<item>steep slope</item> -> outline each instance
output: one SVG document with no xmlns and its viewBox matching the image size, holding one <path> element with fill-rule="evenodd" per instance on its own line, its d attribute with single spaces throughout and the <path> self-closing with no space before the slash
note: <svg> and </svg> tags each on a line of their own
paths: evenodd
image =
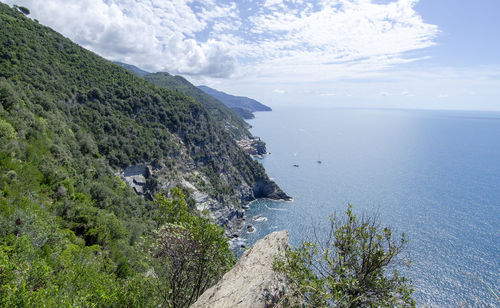
<svg viewBox="0 0 500 308">
<path fill-rule="evenodd" d="M 176 90 L 193 98 L 204 106 L 212 117 L 224 125 L 224 126 L 235 139 L 242 139 L 251 136 L 247 129 L 250 126 L 230 108 L 225 105 L 218 100 L 199 89 L 184 78 L 180 76 L 174 76 L 164 72 L 146 74 L 144 78 L 148 81 L 158 86 L 173 90 Z"/>
<path fill-rule="evenodd" d="M 199 89 L 222 102 L 227 106 L 231 108 L 243 108 L 249 110 L 250 112 L 261 111 L 271 111 L 271 108 L 253 99 L 247 97 L 239 96 L 234 96 L 211 88 L 206 86 L 200 85 L 202 86 L 198 86 Z"/>
<path fill-rule="evenodd" d="M 251 159 L 209 115 L 202 105 L 179 92 L 158 88 L 112 63 L 78 46 L 47 27 L 42 26 L 5 5 L 1 5 L 0 62 L 0 76 L 6 97 L 2 103 L 2 124 L 9 136 L 2 145 L 2 150 L 7 156 L 1 171 L 6 175 L 11 170 L 10 163 L 28 155 L 30 149 L 43 151 L 35 155 L 41 165 L 50 161 L 45 155 L 61 161 L 63 170 L 66 162 L 77 165 L 71 176 L 82 180 L 81 191 L 88 191 L 85 181 L 90 177 L 100 177 L 94 173 L 116 171 L 122 168 L 135 165 L 145 165 L 153 172 L 146 180 L 145 186 L 150 196 L 160 190 L 181 184 L 194 194 L 197 202 L 212 210 L 220 224 L 229 223 L 228 218 L 233 217 L 240 204 L 262 197 L 281 198 L 287 197 L 267 176 L 261 165 Z M 107 209 L 121 203 L 108 200 L 97 184 L 92 199 L 100 207 Z M 50 183 L 49 195 L 57 195 L 58 188 L 70 190 L 62 184 L 66 176 L 60 175 Z M 44 168 L 53 172 L 58 168 L 44 167 L 38 164 L 34 168 Z M 33 146 L 38 142 L 43 142 L 40 146 Z"/>
</svg>

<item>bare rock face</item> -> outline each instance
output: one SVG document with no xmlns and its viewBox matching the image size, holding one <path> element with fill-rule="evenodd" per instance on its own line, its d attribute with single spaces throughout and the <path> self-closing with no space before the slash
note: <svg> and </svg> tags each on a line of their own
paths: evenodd
<svg viewBox="0 0 500 308">
<path fill-rule="evenodd" d="M 150 177 L 151 173 L 151 168 L 146 165 L 133 165 L 121 170 L 120 175 L 125 181 L 128 184 L 133 187 L 136 193 L 140 195 L 144 195 L 148 192 L 145 191 L 146 179 Z"/>
<path fill-rule="evenodd" d="M 255 186 L 253 188 L 254 197 L 257 198 L 267 198 L 275 200 L 283 200 L 288 201 L 292 200 L 292 198 L 282 191 L 274 182 L 270 181 L 267 181 L 261 180 L 256 182 Z"/>
<path fill-rule="evenodd" d="M 254 308 L 263 307 L 270 307 L 277 303 L 285 292 L 286 288 L 286 281 L 284 277 L 278 274 L 273 271 L 273 263 L 276 256 L 283 256 L 288 245 L 289 239 L 288 230 L 274 232 L 268 235 L 244 253 L 233 269 L 226 273 L 218 283 L 203 293 L 197 301 L 192 307 L 250 307 Z"/>
</svg>

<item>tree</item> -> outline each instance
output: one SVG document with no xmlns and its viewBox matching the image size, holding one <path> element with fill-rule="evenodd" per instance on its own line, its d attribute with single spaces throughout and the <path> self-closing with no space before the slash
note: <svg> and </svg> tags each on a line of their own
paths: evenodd
<svg viewBox="0 0 500 308">
<path fill-rule="evenodd" d="M 342 307 L 360 307 L 377 306 L 392 307 L 396 306 L 409 307 L 415 306 L 415 301 L 410 297 L 413 290 L 411 284 L 406 278 L 399 276 L 397 270 L 393 270 L 390 276 L 386 274 L 386 269 L 397 263 L 396 258 L 405 248 L 407 241 L 403 233 L 399 241 L 392 240 L 392 231 L 388 228 L 381 228 L 378 220 L 374 217 L 364 216 L 359 219 L 353 214 L 350 204 L 343 217 L 331 216 L 328 230 L 321 239 L 315 230 L 314 241 L 304 241 L 299 247 L 290 249 L 286 253 L 284 259 L 277 259 L 274 265 L 276 271 L 284 273 L 289 280 L 291 289 L 288 295 L 283 300 L 283 304 L 289 306 Z"/>
<path fill-rule="evenodd" d="M 157 220 L 161 225 L 159 229 L 154 232 L 153 241 L 150 249 L 151 261 L 154 272 L 153 276 L 155 285 L 164 307 L 189 307 L 207 289 L 220 279 L 224 273 L 234 265 L 235 259 L 229 247 L 228 241 L 224 234 L 223 228 L 211 223 L 210 219 L 196 212 L 191 212 L 185 200 L 185 196 L 180 188 L 173 188 L 170 193 L 170 199 L 163 194 L 157 195 L 155 202 L 159 208 Z"/>
<path fill-rule="evenodd" d="M 16 138 L 16 132 L 12 125 L 6 121 L 0 118 L 0 138 L 5 137 L 8 139 L 12 139 Z"/>
</svg>

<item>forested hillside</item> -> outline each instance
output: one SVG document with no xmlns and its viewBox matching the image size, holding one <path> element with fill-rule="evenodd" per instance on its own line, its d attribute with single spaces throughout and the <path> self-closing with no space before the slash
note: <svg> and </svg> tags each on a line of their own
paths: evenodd
<svg viewBox="0 0 500 308">
<path fill-rule="evenodd" d="M 121 306 L 170 305 L 172 293 L 181 295 L 177 306 L 184 306 L 200 293 L 202 289 L 190 290 L 191 280 L 177 282 L 170 280 L 169 272 L 160 272 L 169 261 L 168 256 L 185 256 L 199 261 L 213 260 L 214 264 L 194 263 L 192 267 L 184 268 L 186 277 L 194 273 L 205 273 L 200 268 L 212 271 L 201 279 L 205 287 L 214 282 L 232 262 L 222 231 L 194 211 L 192 201 L 185 204 L 182 191 L 176 190 L 173 203 L 164 197 L 155 202 L 140 197 L 116 174 L 124 167 L 144 163 L 157 171 L 146 183 L 152 192 L 162 191 L 191 179 L 196 188 L 216 201 L 214 207 L 236 208 L 242 202 L 258 197 L 279 197 L 284 195 L 274 183 L 269 180 L 262 167 L 239 148 L 220 123 L 213 119 L 201 104 L 179 92 L 159 88 L 73 43 L 56 32 L 29 19 L 16 9 L 0 3 L 0 156 L 0 306 Z M 206 253 L 203 257 L 190 255 L 190 251 Z M 181 241 L 164 249 L 163 243 Z M 184 187 L 184 193 L 190 194 L 190 189 Z M 179 251 L 190 246 L 189 251 Z"/>
<path fill-rule="evenodd" d="M 242 108 L 247 110 L 251 112 L 260 111 L 271 111 L 271 108 L 253 99 L 247 97 L 241 96 L 236 96 L 232 95 L 210 88 L 211 87 L 201 85 L 197 87 L 204 92 L 220 101 L 230 108 Z"/>
<path fill-rule="evenodd" d="M 247 129 L 249 126 L 234 110 L 228 107 L 215 98 L 207 94 L 192 84 L 184 78 L 180 76 L 173 76 L 165 72 L 158 73 L 153 73 L 142 76 L 147 80 L 155 85 L 169 89 L 176 90 L 189 96 L 194 98 L 204 106 L 212 117 L 224 124 L 224 126 L 235 139 L 242 139 L 251 135 L 250 134 Z"/>
</svg>

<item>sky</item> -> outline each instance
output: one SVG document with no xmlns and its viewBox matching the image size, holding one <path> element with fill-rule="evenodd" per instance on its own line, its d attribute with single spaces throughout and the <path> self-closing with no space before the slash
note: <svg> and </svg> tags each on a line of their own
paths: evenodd
<svg viewBox="0 0 500 308">
<path fill-rule="evenodd" d="M 225 0 L 0 0 L 8 4 L 18 4 L 31 9 L 30 17 L 54 29 L 84 47 L 108 59 L 132 64 L 151 72 L 163 71 L 184 76 L 196 85 L 204 84 L 231 94 L 249 96 L 271 106 L 331 106 L 335 107 L 500 110 L 500 1 L 496 0 L 255 0 L 229 1 Z"/>
</svg>

